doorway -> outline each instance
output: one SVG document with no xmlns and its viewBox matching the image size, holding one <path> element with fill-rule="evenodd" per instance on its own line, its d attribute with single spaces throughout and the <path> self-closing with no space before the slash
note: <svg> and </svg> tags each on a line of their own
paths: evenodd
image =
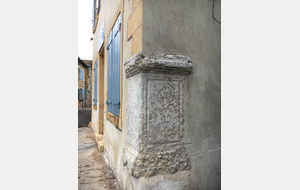
<svg viewBox="0 0 300 190">
<path fill-rule="evenodd" d="M 98 86 L 99 92 L 98 96 L 99 106 L 99 112 L 98 134 L 103 134 L 104 126 L 104 90 L 104 46 L 101 47 L 99 54 L 99 62 L 98 66 L 99 70 L 99 82 Z"/>
</svg>

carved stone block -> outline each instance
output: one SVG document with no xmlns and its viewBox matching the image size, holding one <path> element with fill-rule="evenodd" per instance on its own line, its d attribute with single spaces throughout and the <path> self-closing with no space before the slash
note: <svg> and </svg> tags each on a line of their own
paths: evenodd
<svg viewBox="0 0 300 190">
<path fill-rule="evenodd" d="M 127 79 L 127 108 L 126 112 L 127 118 L 127 131 L 126 142 L 123 154 L 123 163 L 128 169 L 130 174 L 135 177 L 148 177 L 160 174 L 174 173 L 178 171 L 186 170 L 190 169 L 190 161 L 184 145 L 183 136 L 184 129 L 183 110 L 183 88 L 185 75 L 189 74 L 192 68 L 191 59 L 180 55 L 154 55 L 150 57 L 144 57 L 139 53 L 128 60 L 125 64 L 125 72 Z"/>
</svg>

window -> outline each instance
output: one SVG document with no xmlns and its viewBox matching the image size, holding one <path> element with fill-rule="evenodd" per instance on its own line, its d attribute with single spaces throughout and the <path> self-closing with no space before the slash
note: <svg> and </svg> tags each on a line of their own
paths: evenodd
<svg viewBox="0 0 300 190">
<path fill-rule="evenodd" d="M 81 69 L 79 69 L 79 80 L 81 80 Z"/>
<path fill-rule="evenodd" d="M 82 89 L 82 99 L 85 99 L 85 89 Z"/>
<path fill-rule="evenodd" d="M 94 0 L 92 1 L 93 3 L 93 21 L 92 19 L 93 25 L 93 32 L 94 34 L 94 30 L 97 23 L 98 18 L 97 15 L 99 14 L 100 10 L 100 6 L 101 2 L 100 1 L 102 0 Z"/>
<path fill-rule="evenodd" d="M 120 96 L 120 38 L 121 20 L 120 15 L 119 15 L 108 37 L 108 44 L 107 48 L 108 52 L 108 99 L 106 102 L 108 111 L 112 113 L 117 116 L 119 116 Z"/>
<path fill-rule="evenodd" d="M 79 88 L 78 91 L 78 99 L 81 100 L 82 98 L 82 89 Z"/>
<path fill-rule="evenodd" d="M 97 106 L 97 78 L 98 64 L 98 60 L 97 60 L 94 67 L 94 97 L 93 102 L 94 100 L 94 105 Z"/>
<path fill-rule="evenodd" d="M 92 1 L 93 3 L 93 21 L 92 19 L 93 25 L 93 30 L 94 32 L 95 22 L 95 1 L 94 0 Z"/>
<path fill-rule="evenodd" d="M 84 81 L 84 69 L 82 69 L 82 81 Z"/>
<path fill-rule="evenodd" d="M 96 13 L 98 16 L 100 9 L 100 0 L 96 0 Z"/>
</svg>

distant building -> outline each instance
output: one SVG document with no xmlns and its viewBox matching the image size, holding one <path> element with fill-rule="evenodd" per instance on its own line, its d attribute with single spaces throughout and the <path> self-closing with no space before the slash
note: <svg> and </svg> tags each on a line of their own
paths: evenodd
<svg viewBox="0 0 300 190">
<path fill-rule="evenodd" d="M 93 80 L 92 89 L 92 127 L 97 134 L 103 134 L 104 148 L 104 155 L 108 158 L 110 166 L 114 171 L 121 189 L 135 190 L 154 189 L 189 189 L 214 190 L 221 189 L 221 27 L 220 23 L 221 15 L 220 0 L 184 0 L 179 1 L 169 0 L 94 0 L 93 39 L 92 76 Z"/>
<path fill-rule="evenodd" d="M 81 60 L 78 56 L 78 108 L 85 108 L 83 107 L 91 108 L 92 103 L 91 100 L 91 82 L 92 84 L 91 77 L 91 60 Z"/>
</svg>

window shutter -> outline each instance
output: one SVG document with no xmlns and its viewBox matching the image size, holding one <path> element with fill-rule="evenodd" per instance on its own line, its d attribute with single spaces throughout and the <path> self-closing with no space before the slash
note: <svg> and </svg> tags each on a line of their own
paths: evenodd
<svg viewBox="0 0 300 190">
<path fill-rule="evenodd" d="M 97 70 L 98 66 L 98 59 L 95 64 L 94 73 L 94 105 L 97 105 L 97 80 L 98 76 L 97 78 L 98 73 L 97 75 L 98 68 Z"/>
<path fill-rule="evenodd" d="M 120 94 L 120 26 L 121 22 L 120 15 L 119 15 L 109 35 L 110 42 L 107 48 L 108 50 L 108 99 L 106 103 L 107 103 L 108 107 L 108 111 L 118 116 L 119 116 Z"/>
<path fill-rule="evenodd" d="M 113 65 L 114 67 L 113 71 L 114 81 L 113 88 L 114 86 L 113 99 L 113 108 L 112 113 L 118 116 L 119 116 L 119 112 L 120 96 L 120 22 L 120 15 L 119 15 L 115 24 L 114 29 L 114 61 Z"/>
<path fill-rule="evenodd" d="M 94 31 L 95 23 L 95 0 L 92 0 L 93 4 L 92 8 L 93 10 L 93 29 Z"/>
<path fill-rule="evenodd" d="M 81 80 L 81 69 L 79 69 L 79 80 Z"/>
<path fill-rule="evenodd" d="M 112 94 L 112 57 L 113 59 L 112 55 L 112 51 L 113 47 L 112 49 L 113 44 L 112 31 L 109 33 L 108 40 L 109 41 L 108 44 L 107 48 L 108 52 L 108 95 L 107 99 L 108 98 L 106 102 L 108 111 L 111 112 L 112 110 L 112 100 L 111 102 L 112 96 L 111 98 Z"/>
<path fill-rule="evenodd" d="M 82 99 L 85 99 L 85 89 L 82 89 Z"/>
<path fill-rule="evenodd" d="M 80 98 L 80 89 L 78 87 L 78 101 Z"/>
</svg>

